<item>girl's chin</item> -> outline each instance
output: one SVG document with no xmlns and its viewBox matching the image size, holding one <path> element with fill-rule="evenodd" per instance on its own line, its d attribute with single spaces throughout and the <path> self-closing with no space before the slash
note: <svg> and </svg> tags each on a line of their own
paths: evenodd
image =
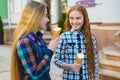
<svg viewBox="0 0 120 80">
<path fill-rule="evenodd" d="M 40 28 L 40 30 L 46 30 L 46 27 L 42 27 L 44 28 Z"/>
<path fill-rule="evenodd" d="M 75 29 L 73 30 L 79 31 L 82 29 Z"/>
<path fill-rule="evenodd" d="M 74 30 L 80 30 L 78 28 L 74 28 Z"/>
</svg>

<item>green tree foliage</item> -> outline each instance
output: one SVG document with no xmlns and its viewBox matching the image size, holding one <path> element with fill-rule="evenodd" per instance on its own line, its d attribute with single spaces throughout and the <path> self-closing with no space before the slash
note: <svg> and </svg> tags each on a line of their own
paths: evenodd
<svg viewBox="0 0 120 80">
<path fill-rule="evenodd" d="M 0 44 L 3 44 L 4 42 L 4 36 L 3 23 L 0 15 Z"/>
<path fill-rule="evenodd" d="M 3 29 L 3 23 L 1 17 L 0 15 L 0 17 L 0 29 Z"/>
<path fill-rule="evenodd" d="M 0 36 L 3 36 L 3 23 L 0 15 Z"/>
<path fill-rule="evenodd" d="M 61 29 L 61 34 L 63 32 L 65 25 L 64 25 L 66 17 L 66 13 L 62 13 L 62 14 L 58 21 L 58 27 L 62 28 Z"/>
</svg>

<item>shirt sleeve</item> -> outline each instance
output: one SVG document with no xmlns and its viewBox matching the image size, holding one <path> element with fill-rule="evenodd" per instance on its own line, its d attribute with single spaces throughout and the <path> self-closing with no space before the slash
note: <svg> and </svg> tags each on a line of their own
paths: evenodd
<svg viewBox="0 0 120 80">
<path fill-rule="evenodd" d="M 63 37 L 64 36 L 60 36 L 60 40 L 57 47 L 55 57 L 55 61 L 54 62 L 58 67 L 62 68 L 62 66 L 64 62 L 65 49 L 65 41 Z"/>
<path fill-rule="evenodd" d="M 44 58 L 42 58 L 42 59 L 38 64 L 35 56 L 35 55 L 37 52 L 35 47 L 33 43 L 31 43 L 29 39 L 25 38 L 23 40 L 22 38 L 19 42 L 18 40 L 17 47 L 17 51 L 23 66 L 25 70 L 25 72 L 27 72 L 29 76 L 33 79 L 39 79 L 42 75 L 43 74 L 49 70 L 48 59 L 49 56 L 44 56 Z M 48 51 L 51 52 L 52 54 L 52 51 Z M 51 55 L 50 56 L 51 58 Z"/>
<path fill-rule="evenodd" d="M 95 64 L 95 76 L 98 77 L 99 77 L 99 64 L 98 55 L 97 44 L 95 36 L 92 36 L 92 37 L 94 48 L 95 58 L 94 56 Z"/>
</svg>

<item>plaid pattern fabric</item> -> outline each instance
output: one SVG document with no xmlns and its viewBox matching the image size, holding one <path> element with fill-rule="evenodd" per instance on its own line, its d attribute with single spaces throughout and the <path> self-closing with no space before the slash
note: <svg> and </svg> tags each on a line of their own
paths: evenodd
<svg viewBox="0 0 120 80">
<path fill-rule="evenodd" d="M 55 58 L 55 64 L 61 68 L 63 63 L 74 64 L 76 61 L 76 54 L 80 53 L 80 52 L 84 53 L 85 57 L 84 56 L 83 66 L 82 66 L 80 71 L 78 72 L 74 72 L 71 70 L 64 70 L 63 73 L 63 79 L 61 80 L 90 80 L 90 79 L 88 79 L 87 63 L 86 56 L 85 42 L 83 38 L 83 32 L 81 31 L 79 32 L 71 29 L 70 31 L 63 33 L 60 37 L 60 41 L 57 48 Z M 94 36 L 92 36 L 92 38 L 94 46 L 94 50 L 95 56 L 94 61 L 95 59 L 96 75 L 94 76 L 99 77 L 99 72 L 98 57 L 96 44 L 96 40 Z M 94 80 L 92 78 L 91 80 Z"/>
<path fill-rule="evenodd" d="M 42 38 L 42 35 L 39 31 L 37 34 L 31 33 L 30 34 L 26 36 L 21 38 L 18 42 L 17 45 L 17 49 L 18 55 L 23 66 L 22 67 L 24 68 L 24 72 L 22 76 L 24 78 L 21 80 L 51 80 L 49 74 L 50 68 L 50 64 L 51 58 L 53 54 L 53 52 L 47 48 Z"/>
</svg>

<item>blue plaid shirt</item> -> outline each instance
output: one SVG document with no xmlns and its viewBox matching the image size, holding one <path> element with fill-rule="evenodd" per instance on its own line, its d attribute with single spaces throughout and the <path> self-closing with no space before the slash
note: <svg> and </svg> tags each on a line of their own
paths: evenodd
<svg viewBox="0 0 120 80">
<path fill-rule="evenodd" d="M 84 56 L 83 64 L 80 71 L 78 72 L 74 72 L 71 70 L 63 70 L 63 75 L 62 80 L 88 80 L 88 77 L 87 64 L 86 54 L 85 43 L 83 36 L 84 36 L 82 31 L 79 31 L 79 32 L 72 29 L 71 30 L 66 32 L 62 34 L 61 33 L 60 40 L 60 41 L 57 48 L 55 58 L 55 63 L 57 66 L 61 68 L 63 64 L 63 63 L 74 64 L 76 61 L 76 54 L 82 52 L 80 53 L 84 53 L 85 57 Z M 98 77 L 99 77 L 99 70 L 98 57 L 96 44 L 96 40 L 94 36 L 92 36 L 92 39 L 94 47 L 95 59 L 94 57 L 95 63 L 96 72 L 95 70 L 96 73 L 95 76 Z M 93 80 L 92 78 L 91 80 Z"/>
<path fill-rule="evenodd" d="M 50 64 L 51 58 L 53 54 L 53 52 L 49 49 L 47 48 L 45 43 L 43 39 L 42 40 L 42 35 L 39 31 L 37 34 L 31 33 L 26 36 L 23 37 L 18 41 L 17 46 L 17 50 L 19 58 L 20 59 L 23 70 L 21 71 L 22 73 L 22 80 L 51 80 L 50 77 L 49 73 L 50 69 Z"/>
</svg>

